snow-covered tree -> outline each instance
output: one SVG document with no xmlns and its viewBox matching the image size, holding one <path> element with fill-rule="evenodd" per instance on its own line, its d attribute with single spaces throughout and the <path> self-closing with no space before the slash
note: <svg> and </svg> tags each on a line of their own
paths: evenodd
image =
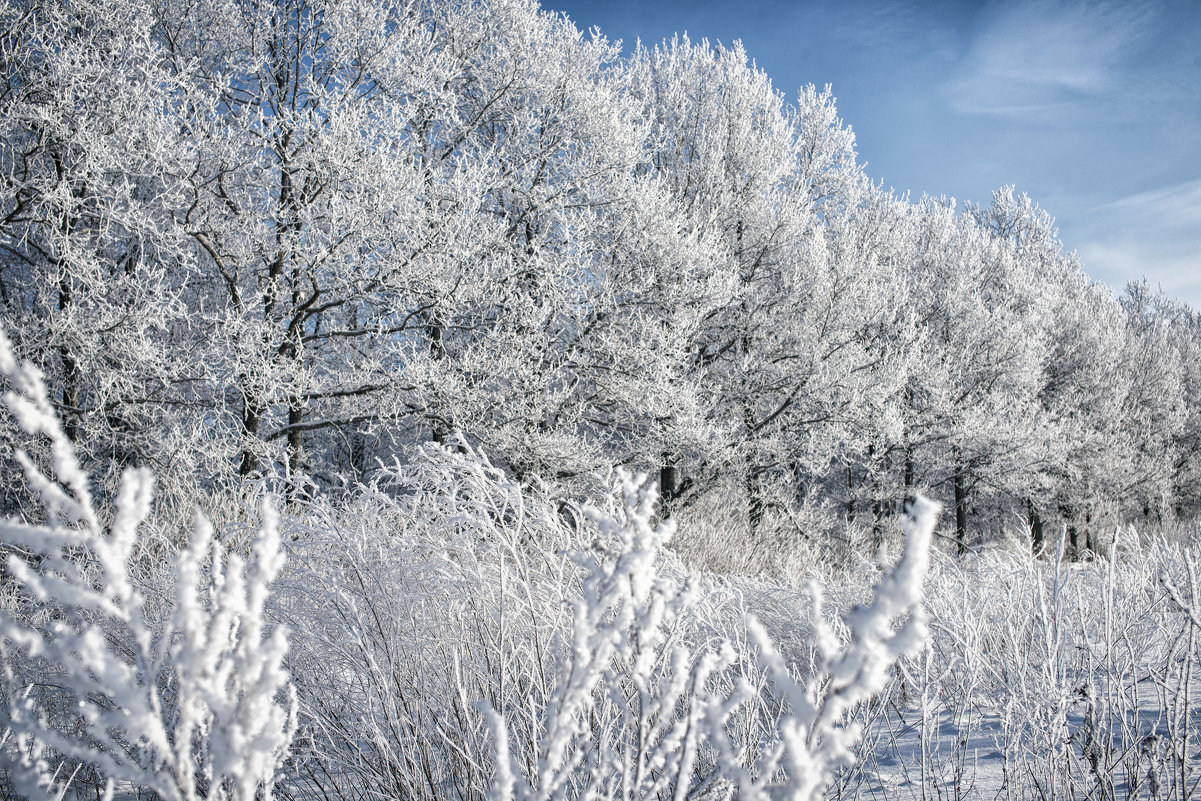
<svg viewBox="0 0 1201 801">
<path fill-rule="evenodd" d="M 173 355 L 193 344 L 181 294 L 195 271 L 186 243 L 170 223 L 170 208 L 184 200 L 171 176 L 180 172 L 182 154 L 168 146 L 174 126 L 167 109 L 174 85 L 157 60 L 152 9 L 145 3 L 104 0 L 80 3 L 1 4 L 0 89 L 0 303 L 18 355 L 34 360 L 46 373 L 66 434 L 84 458 L 112 481 L 123 466 L 152 465 L 168 480 L 177 472 L 173 453 L 196 441 L 199 431 L 176 414 L 174 405 L 187 402 L 186 383 L 199 371 Z"/>
<path fill-rule="evenodd" d="M 925 227 L 915 279 L 922 287 L 921 317 L 924 330 L 923 355 L 933 371 L 911 395 L 915 423 L 925 441 L 921 451 L 923 481 L 936 485 L 949 482 L 960 550 L 967 546 L 969 508 L 975 498 L 990 495 L 993 503 L 1022 498 L 1025 480 L 1044 460 L 1041 409 L 1037 401 L 1046 346 L 1035 323 L 1041 286 L 1036 271 L 1015 256 L 1013 248 L 967 215 L 955 215 L 952 205 L 928 200 L 917 207 Z"/>
<path fill-rule="evenodd" d="M 869 187 L 855 162 L 854 137 L 838 118 L 829 90 L 802 89 L 795 105 L 788 105 L 740 46 L 715 48 L 683 37 L 650 49 L 641 47 L 629 58 L 624 79 L 652 125 L 651 162 L 691 230 L 710 251 L 710 260 L 671 280 L 705 296 L 690 301 L 707 308 L 687 344 L 687 372 L 701 387 L 714 438 L 693 451 L 680 447 L 665 449 L 665 477 L 681 466 L 687 477 L 667 492 L 702 491 L 741 498 L 749 531 L 756 531 L 769 513 L 790 510 L 796 499 L 794 476 L 809 460 L 807 451 L 823 441 L 821 428 L 851 402 L 847 376 L 855 364 L 852 318 L 870 278 L 856 265 L 834 260 L 824 227 L 854 204 Z M 687 294 L 665 294 L 664 304 L 688 299 Z"/>
</svg>

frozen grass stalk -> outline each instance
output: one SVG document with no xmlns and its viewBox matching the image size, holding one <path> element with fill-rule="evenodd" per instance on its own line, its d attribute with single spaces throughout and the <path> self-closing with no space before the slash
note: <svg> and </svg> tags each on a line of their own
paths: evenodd
<svg viewBox="0 0 1201 801">
<path fill-rule="evenodd" d="M 764 749 L 764 758 L 750 770 L 742 765 L 724 732 L 724 724 L 730 713 L 728 705 L 715 705 L 711 721 L 713 738 L 718 745 L 727 776 L 739 786 L 741 798 L 804 801 L 821 797 L 837 768 L 852 763 L 861 732 L 857 725 L 845 723 L 849 713 L 878 694 L 886 686 L 892 666 L 903 655 L 919 648 L 929 634 L 921 605 L 923 581 L 929 567 L 929 547 L 941 506 L 920 496 L 906 501 L 904 519 L 905 549 L 900 561 L 875 587 L 871 604 L 850 611 L 845 621 L 851 637 L 845 647 L 839 648 L 833 632 L 822 616 L 820 591 L 813 585 L 817 643 L 823 667 L 805 682 L 795 679 L 768 635 L 753 617 L 748 616 L 747 627 L 777 695 L 787 708 L 778 725 L 776 745 Z"/>
<path fill-rule="evenodd" d="M 699 654 L 682 645 L 670 646 L 673 620 L 695 600 L 689 581 L 674 582 L 658 573 L 659 553 L 671 534 L 670 525 L 652 526 L 655 491 L 627 474 L 620 477 L 622 508 L 614 517 L 594 514 L 602 545 L 580 559 L 588 574 L 577 606 L 571 641 L 563 649 L 554 696 L 545 713 L 536 772 L 516 772 L 502 714 L 489 710 L 496 760 L 492 797 L 495 801 L 571 798 L 623 799 L 682 798 L 716 786 L 734 790 L 738 798 L 807 801 L 820 797 L 838 767 L 851 761 L 860 730 L 845 722 L 849 712 L 881 691 L 897 658 L 922 645 L 928 632 L 920 603 L 938 505 L 919 497 L 905 506 L 906 550 L 899 564 L 876 586 L 872 602 L 848 615 L 849 642 L 842 648 L 827 623 L 819 623 L 820 670 L 806 681 L 797 680 L 762 626 L 748 615 L 744 624 L 758 654 L 740 653 L 728 642 L 701 647 Z M 782 713 L 760 742 L 736 744 L 731 733 L 740 714 L 763 720 L 765 710 L 782 702 Z M 744 674 L 756 661 L 770 679 L 776 699 L 753 691 Z"/>
<path fill-rule="evenodd" d="M 62 798 L 74 774 L 63 775 L 50 764 L 93 766 L 109 793 L 150 791 L 169 801 L 249 801 L 270 798 L 276 773 L 286 756 L 295 726 L 295 709 L 283 660 L 288 646 L 284 630 L 265 631 L 264 614 L 270 586 L 283 566 L 278 525 L 267 504 L 249 565 L 214 541 L 211 525 L 200 515 L 190 547 L 178 559 L 175 608 L 162 627 L 149 622 L 146 604 L 129 570 L 139 531 L 150 511 L 152 479 L 147 470 L 129 470 L 124 475 L 110 526 L 103 526 L 72 447 L 52 411 L 38 371 L 28 364 L 16 364 L 7 339 L 0 333 L 0 370 L 12 388 L 3 399 L 27 434 L 47 438 L 51 447 L 51 469 L 47 475 L 26 454 L 18 454 L 31 487 L 40 494 L 47 517 L 44 526 L 11 520 L 0 523 L 0 541 L 26 557 L 10 554 L 6 566 L 27 609 L 0 613 L 0 634 L 9 725 L 0 735 L 0 761 L 22 798 Z M 25 665 L 33 665 L 34 675 L 53 674 L 59 695 L 23 676 Z"/>
</svg>

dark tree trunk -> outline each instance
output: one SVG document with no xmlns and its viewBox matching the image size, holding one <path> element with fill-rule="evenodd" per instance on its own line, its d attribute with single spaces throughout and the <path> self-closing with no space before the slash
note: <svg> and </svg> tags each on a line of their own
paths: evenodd
<svg viewBox="0 0 1201 801">
<path fill-rule="evenodd" d="M 290 428 L 287 438 L 288 445 L 287 456 L 288 477 L 292 483 L 297 480 L 300 468 L 302 449 L 302 433 L 300 426 L 303 421 L 303 412 L 298 402 L 294 400 L 289 406 L 288 421 Z"/>
<path fill-rule="evenodd" d="M 677 467 L 668 461 L 665 454 L 663 464 L 660 469 L 659 485 L 662 516 L 665 520 L 670 517 L 674 502 L 679 495 L 679 477 Z"/>
<path fill-rule="evenodd" d="M 68 345 L 64 344 L 59 346 L 59 355 L 63 371 L 63 384 L 61 400 L 63 408 L 62 413 L 64 435 L 73 443 L 78 441 L 81 412 L 80 406 L 82 393 L 82 372 L 79 364 Z M 72 288 L 68 277 L 63 275 L 59 282 L 58 310 L 66 313 L 73 301 Z"/>
<path fill-rule="evenodd" d="M 872 540 L 873 548 L 878 550 L 883 543 L 884 519 L 885 514 L 884 505 L 878 497 L 874 497 L 871 504 L 872 520 Z"/>
<path fill-rule="evenodd" d="M 762 483 L 760 470 L 748 467 L 746 482 L 746 488 L 748 496 L 748 518 L 750 533 L 753 537 L 760 527 L 765 515 L 766 507 L 762 495 Z"/>
<path fill-rule="evenodd" d="M 1071 558 L 1076 559 L 1081 551 L 1079 539 L 1079 532 L 1075 520 L 1075 512 L 1073 508 L 1065 504 L 1059 504 L 1059 513 L 1064 522 L 1064 529 L 1066 533 L 1066 546 L 1070 548 Z"/>
<path fill-rule="evenodd" d="M 1037 556 L 1041 554 L 1045 546 L 1045 537 L 1042 520 L 1032 500 L 1027 499 L 1027 505 L 1028 523 L 1031 535 L 1031 543 L 1032 553 Z"/>
<path fill-rule="evenodd" d="M 849 464 L 846 469 L 846 486 L 847 496 L 845 516 L 847 524 L 851 524 L 855 521 L 856 513 L 856 507 L 854 494 L 853 470 Z"/>
<path fill-rule="evenodd" d="M 967 526 L 968 497 L 966 468 L 961 466 L 956 471 L 953 478 L 957 552 L 961 555 L 966 554 L 968 533 Z"/>
<path fill-rule="evenodd" d="M 263 410 L 257 396 L 250 390 L 244 391 L 242 421 L 242 433 L 247 442 L 243 447 L 239 473 L 243 477 L 250 477 L 259 471 L 259 461 L 249 442 L 257 439 Z"/>
<path fill-rule="evenodd" d="M 883 541 L 883 525 L 884 507 L 880 495 L 880 488 L 878 480 L 872 480 L 870 484 L 870 510 L 872 522 L 872 549 L 877 552 Z M 869 444 L 868 455 L 869 464 L 874 461 L 875 453 L 875 446 Z M 871 474 L 878 474 L 878 470 L 873 470 Z"/>
<path fill-rule="evenodd" d="M 368 447 L 366 436 L 356 428 L 351 431 L 348 440 L 348 465 L 352 474 L 356 481 L 361 481 L 367 470 L 367 451 Z"/>
<path fill-rule="evenodd" d="M 745 481 L 745 490 L 747 495 L 749 532 L 753 538 L 762 524 L 766 509 L 762 494 L 762 469 L 755 464 L 755 440 L 757 427 L 753 411 L 750 405 L 746 403 L 743 407 L 743 421 L 747 450 L 744 457 Z M 744 336 L 743 343 L 743 353 L 749 352 L 749 340 Z"/>
<path fill-rule="evenodd" d="M 77 442 L 82 413 L 80 405 L 82 398 L 82 372 L 78 360 L 67 344 L 62 344 L 58 349 L 63 372 L 63 383 L 61 401 L 64 408 L 62 413 L 63 431 L 70 441 Z M 64 317 L 74 302 L 74 292 L 70 277 L 71 268 L 60 255 L 52 257 L 59 274 L 58 289 L 58 310 Z M 50 154 L 59 183 L 67 183 L 71 179 L 62 155 L 52 144 Z M 59 231 L 64 240 L 71 239 L 80 223 L 79 219 L 73 216 L 60 222 Z M 87 195 L 86 184 L 73 184 L 70 191 L 74 198 L 81 200 Z"/>
<path fill-rule="evenodd" d="M 439 310 L 435 307 L 430 311 L 425 329 L 429 342 L 430 356 L 435 361 L 441 361 L 445 359 L 446 355 L 444 336 L 445 323 Z M 435 442 L 445 447 L 451 443 L 452 427 L 441 414 L 430 414 L 429 418 L 432 426 L 432 437 Z"/>
</svg>

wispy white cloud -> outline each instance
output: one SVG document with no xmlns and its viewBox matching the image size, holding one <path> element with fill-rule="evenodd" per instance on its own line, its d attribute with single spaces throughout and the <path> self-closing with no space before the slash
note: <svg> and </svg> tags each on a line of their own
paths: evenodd
<svg viewBox="0 0 1201 801">
<path fill-rule="evenodd" d="M 1201 179 L 1179 183 L 1136 194 L 1095 207 L 1088 212 L 1076 246 L 1084 269 L 1091 275 L 1121 288 L 1126 280 L 1143 276 L 1153 285 L 1160 285 L 1168 294 L 1190 303 L 1195 309 L 1201 309 Z"/>
<path fill-rule="evenodd" d="M 1092 211 L 1104 214 L 1112 214 L 1131 218 L 1141 224 L 1151 224 L 1155 226 L 1191 231 L 1201 239 L 1201 179 L 1179 183 L 1139 193 L 1095 207 Z"/>
<path fill-rule="evenodd" d="M 1117 89 L 1130 60 L 1145 43 L 1155 9 L 1152 4 L 1112 2 L 1050 2 L 1031 0 L 994 4 L 983 11 L 955 75 L 942 87 L 952 109 L 961 113 L 1044 119 L 1084 102 L 1103 97 Z"/>
</svg>

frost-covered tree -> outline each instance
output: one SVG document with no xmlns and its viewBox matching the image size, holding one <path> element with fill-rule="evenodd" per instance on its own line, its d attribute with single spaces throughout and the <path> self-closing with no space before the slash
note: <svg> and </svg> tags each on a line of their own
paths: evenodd
<svg viewBox="0 0 1201 801">
<path fill-rule="evenodd" d="M 915 279 L 921 286 L 920 313 L 924 330 L 923 355 L 937 377 L 928 376 L 911 396 L 915 423 L 926 442 L 921 450 L 923 481 L 950 484 L 959 549 L 967 547 L 968 513 L 975 498 L 991 496 L 991 504 L 1022 497 L 1024 480 L 1044 459 L 1041 409 L 1037 401 L 1046 346 L 1034 322 L 1041 288 L 1035 271 L 1015 256 L 1012 247 L 968 216 L 956 216 L 951 205 L 927 200 L 917 208 L 925 227 Z"/>
<path fill-rule="evenodd" d="M 866 180 L 830 92 L 804 87 L 789 104 L 742 50 L 679 38 L 629 54 L 527 0 L 295 0 L 265 4 L 216 0 L 95 0 L 4 4 L 0 55 L 0 301 L 18 352 L 41 365 L 76 449 L 110 490 L 123 465 L 153 465 L 169 499 L 278 475 L 296 487 L 362 480 L 380 463 L 425 440 L 482 445 L 519 479 L 550 479 L 571 492 L 600 492 L 598 477 L 619 463 L 659 469 L 668 508 L 736 516 L 740 530 L 768 535 L 868 521 L 876 533 L 911 487 L 944 487 L 964 536 L 968 511 L 1023 508 L 1034 528 L 1046 515 L 1089 519 L 1086 499 L 1103 487 L 1123 514 L 1178 507 L 1190 466 L 1186 328 L 1133 296 L 1123 308 L 1090 284 L 1059 244 L 1050 216 L 1008 186 L 967 211 L 890 196 Z"/>
<path fill-rule="evenodd" d="M 685 475 L 667 494 L 702 491 L 741 498 L 749 531 L 758 529 L 770 511 L 787 513 L 796 500 L 793 476 L 807 465 L 807 452 L 824 439 L 820 432 L 850 401 L 846 375 L 855 363 L 848 311 L 855 308 L 868 279 L 857 266 L 834 260 L 823 227 L 855 203 L 868 186 L 855 162 L 854 137 L 838 118 L 830 93 L 803 88 L 794 106 L 786 103 L 740 47 L 716 48 L 683 37 L 651 49 L 640 48 L 629 58 L 624 79 L 651 123 L 651 162 L 693 233 L 708 249 L 710 260 L 671 280 L 703 297 L 665 293 L 663 304 L 690 300 L 706 309 L 687 345 L 686 371 L 703 387 L 705 410 L 716 436 L 696 450 L 679 447 L 665 449 L 665 477 L 682 468 Z"/>
<path fill-rule="evenodd" d="M 646 288 L 696 250 L 643 170 L 641 121 L 604 73 L 617 51 L 602 39 L 584 40 L 573 26 L 530 3 L 284 3 L 123 4 L 114 1 L 81 10 L 11 7 L 5 125 L 12 203 L 6 210 L 6 297 L 19 341 L 39 350 L 69 416 L 67 427 L 92 443 L 136 409 L 151 410 L 137 429 L 149 442 L 145 451 L 164 460 L 203 452 L 200 474 L 219 478 L 230 463 L 243 478 L 275 470 L 291 478 L 362 472 L 372 439 L 446 438 L 455 430 L 486 442 L 518 469 L 569 475 L 633 457 L 655 419 L 689 416 L 689 391 L 670 382 L 678 325 L 641 315 Z M 133 378 L 95 371 L 100 388 L 85 388 L 81 364 L 106 360 Z M 188 448 L 161 433 L 173 420 L 205 435 Z"/>
<path fill-rule="evenodd" d="M 0 303 L 18 355 L 33 360 L 45 371 L 67 435 L 81 455 L 112 481 L 122 466 L 153 465 L 168 480 L 176 472 L 173 453 L 198 440 L 198 427 L 176 412 L 198 370 L 174 355 L 194 342 L 181 296 L 194 274 L 194 262 L 180 233 L 170 223 L 170 209 L 184 200 L 172 176 L 180 172 L 183 154 L 170 147 L 174 125 L 167 110 L 174 84 L 157 59 L 152 9 L 145 3 L 103 0 L 83 3 L 3 3 L 0 12 L 0 186 Z"/>
</svg>

